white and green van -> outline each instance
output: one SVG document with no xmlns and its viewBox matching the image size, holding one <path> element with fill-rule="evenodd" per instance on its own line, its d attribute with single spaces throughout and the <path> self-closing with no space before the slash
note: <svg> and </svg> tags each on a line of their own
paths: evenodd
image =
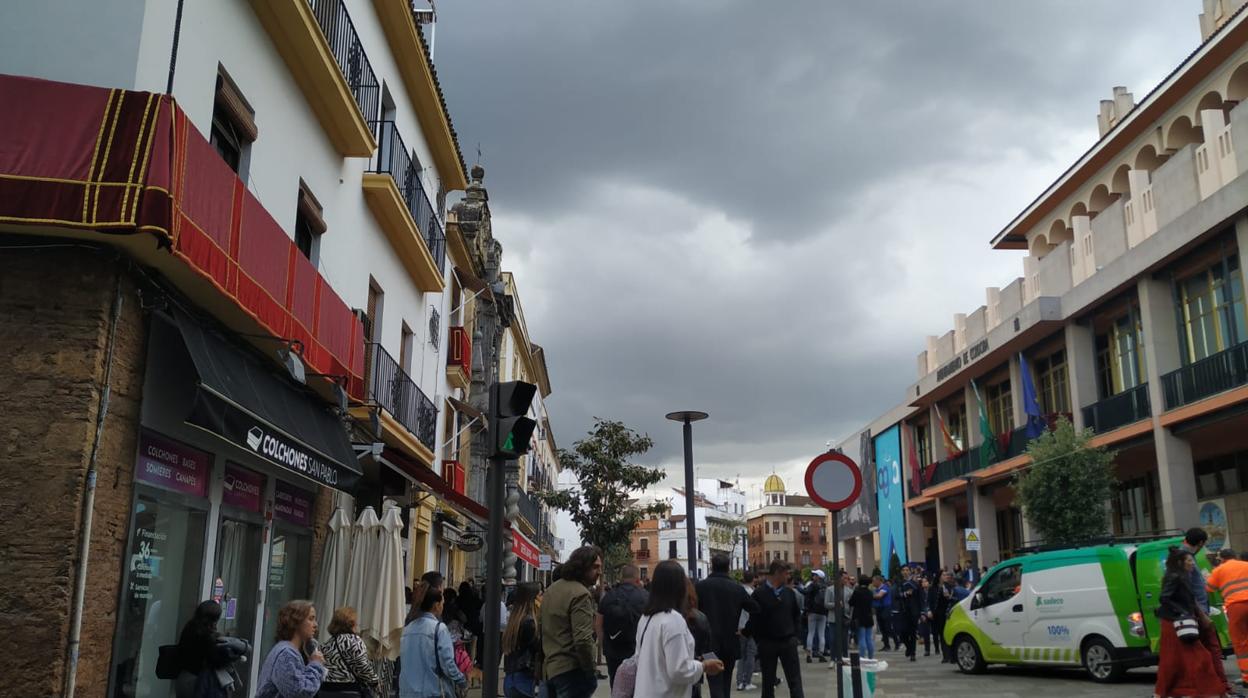
<svg viewBox="0 0 1248 698">
<path fill-rule="evenodd" d="M 958 668 L 965 673 L 980 673 L 990 664 L 1054 666 L 1082 666 L 1096 682 L 1116 681 L 1129 668 L 1156 664 L 1159 637 L 1156 613 L 1164 561 L 1170 548 L 1183 542 L 1180 537 L 1143 542 L 1117 543 L 1034 553 L 1002 562 L 990 570 L 969 597 L 958 603 L 952 610 L 944 632 L 945 641 L 951 645 Z M 1225 619 L 1216 608 L 1211 612 L 1226 654 L 1231 649 Z M 1197 556 L 1199 566 L 1207 572 L 1209 565 L 1203 554 Z M 1211 604 L 1221 603 L 1216 595 L 1211 595 Z"/>
</svg>

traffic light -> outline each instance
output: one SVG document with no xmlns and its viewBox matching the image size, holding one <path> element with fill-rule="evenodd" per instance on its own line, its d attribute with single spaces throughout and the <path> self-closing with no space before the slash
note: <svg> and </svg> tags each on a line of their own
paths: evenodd
<svg viewBox="0 0 1248 698">
<path fill-rule="evenodd" d="M 527 417 L 528 410 L 537 391 L 537 385 L 519 381 L 492 384 L 490 398 L 489 430 L 492 446 L 490 458 L 516 458 L 526 453 L 529 449 L 529 440 L 537 424 L 536 421 Z"/>
</svg>

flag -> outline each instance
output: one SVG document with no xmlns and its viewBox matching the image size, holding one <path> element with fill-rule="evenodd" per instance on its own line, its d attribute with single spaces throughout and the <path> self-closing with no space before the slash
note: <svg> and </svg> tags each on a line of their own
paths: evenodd
<svg viewBox="0 0 1248 698">
<path fill-rule="evenodd" d="M 920 496 L 922 489 L 922 469 L 924 464 L 920 464 L 917 449 L 917 430 L 914 425 L 909 425 L 909 437 L 908 458 L 910 462 L 910 474 L 911 491 L 914 496 Z"/>
<path fill-rule="evenodd" d="M 997 461 L 998 449 L 997 439 L 992 430 L 985 405 L 975 382 L 972 379 L 971 384 L 976 396 L 982 441 L 979 451 L 980 461 L 980 467 L 985 468 Z"/>
<path fill-rule="evenodd" d="M 1029 366 L 1024 356 L 1020 351 L 1019 358 L 1022 382 L 1022 388 L 1023 406 L 1026 416 L 1025 435 L 1029 441 L 1042 435 L 1047 427 L 1047 421 L 1044 417 L 1037 399 L 1037 394 Z"/>
<path fill-rule="evenodd" d="M 941 432 L 947 458 L 951 458 L 961 453 L 962 449 L 959 448 L 950 433 L 945 422 L 938 406 L 935 409 L 937 418 Z"/>
</svg>

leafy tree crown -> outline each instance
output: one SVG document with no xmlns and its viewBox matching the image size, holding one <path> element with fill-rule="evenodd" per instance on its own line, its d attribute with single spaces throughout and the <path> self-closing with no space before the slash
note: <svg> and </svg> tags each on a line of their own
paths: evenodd
<svg viewBox="0 0 1248 698">
<path fill-rule="evenodd" d="M 1069 421 L 1062 418 L 1054 431 L 1045 433 L 1028 443 L 1027 450 L 1032 464 L 1015 474 L 1014 487 L 1024 515 L 1045 544 L 1071 545 L 1102 535 L 1108 530 L 1109 516 L 1108 504 L 1115 492 L 1116 480 L 1113 471 L 1114 453 L 1104 448 L 1090 446 L 1091 430 L 1077 431 Z"/>
</svg>

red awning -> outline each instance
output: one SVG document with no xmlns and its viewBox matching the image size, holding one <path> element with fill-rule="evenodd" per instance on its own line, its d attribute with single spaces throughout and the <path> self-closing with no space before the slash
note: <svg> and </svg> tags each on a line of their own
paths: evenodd
<svg viewBox="0 0 1248 698">
<path fill-rule="evenodd" d="M 518 558 L 535 568 L 540 567 L 540 549 L 535 545 L 517 529 L 513 527 L 511 530 L 513 537 L 513 545 L 512 549 Z"/>
<path fill-rule="evenodd" d="M 489 513 L 487 508 L 469 497 L 454 490 L 451 485 L 430 468 L 395 449 L 388 447 L 383 450 L 382 459 L 402 474 L 417 482 L 425 490 L 437 496 L 454 509 L 483 525 L 488 525 Z"/>
</svg>

